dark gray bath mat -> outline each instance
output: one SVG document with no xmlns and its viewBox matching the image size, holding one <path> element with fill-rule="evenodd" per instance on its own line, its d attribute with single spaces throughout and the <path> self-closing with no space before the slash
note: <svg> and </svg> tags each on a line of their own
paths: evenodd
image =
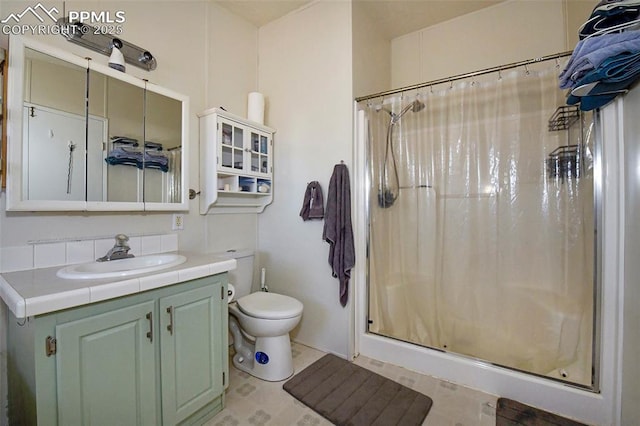
<svg viewBox="0 0 640 426">
<path fill-rule="evenodd" d="M 421 425 L 432 406 L 432 400 L 428 397 L 393 381 L 331 354 L 328 354 L 301 371 L 283 385 L 284 390 L 333 423 L 339 426 L 345 425 L 364 426 Z"/>
<path fill-rule="evenodd" d="M 568 419 L 506 398 L 499 398 L 497 403 L 496 418 L 496 426 L 586 426 L 585 424 Z"/>
</svg>

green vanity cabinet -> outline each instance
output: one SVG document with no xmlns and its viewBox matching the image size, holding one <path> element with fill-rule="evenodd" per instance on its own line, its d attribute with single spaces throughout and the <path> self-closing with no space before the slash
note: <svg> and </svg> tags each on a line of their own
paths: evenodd
<svg viewBox="0 0 640 426">
<path fill-rule="evenodd" d="M 160 299 L 160 351 L 162 366 L 161 384 L 162 390 L 162 410 L 163 424 L 178 424 L 188 418 L 217 397 L 223 394 L 226 372 L 224 367 L 228 362 L 226 353 L 220 346 L 227 348 L 227 312 L 226 297 L 223 296 L 224 310 L 221 301 L 221 289 L 219 284 L 196 289 L 166 297 Z M 224 344 L 218 339 L 210 339 L 206 336 L 221 336 L 225 335 Z M 224 323 L 224 333 L 218 328 Z"/>
<path fill-rule="evenodd" d="M 152 341 L 152 334 L 147 337 L 156 309 L 152 300 L 135 305 L 57 325 L 55 334 L 57 350 L 55 355 L 57 367 L 56 375 L 57 381 L 58 425 L 73 425 L 156 424 L 155 375 L 157 360 L 155 347 Z"/>
<path fill-rule="evenodd" d="M 228 376 L 227 339 L 227 274 L 223 273 L 124 297 L 22 320 L 10 316 L 8 335 L 9 413 L 10 424 L 67 425 L 156 425 L 201 424 L 223 409 L 225 381 Z"/>
</svg>

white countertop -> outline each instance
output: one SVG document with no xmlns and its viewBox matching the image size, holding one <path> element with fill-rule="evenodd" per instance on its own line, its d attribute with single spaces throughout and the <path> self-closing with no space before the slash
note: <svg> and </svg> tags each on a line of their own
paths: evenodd
<svg viewBox="0 0 640 426">
<path fill-rule="evenodd" d="M 75 280 L 59 278 L 56 274 L 63 266 L 4 273 L 0 275 L 0 296 L 14 315 L 19 319 L 106 300 L 137 293 L 231 270 L 236 269 L 236 259 L 222 258 L 218 255 L 186 252 L 176 252 L 187 257 L 186 262 L 174 267 L 154 272 L 121 278 Z"/>
</svg>

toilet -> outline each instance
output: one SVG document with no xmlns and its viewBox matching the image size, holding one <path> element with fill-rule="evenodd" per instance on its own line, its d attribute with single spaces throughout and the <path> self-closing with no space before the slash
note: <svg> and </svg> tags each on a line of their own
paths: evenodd
<svg viewBox="0 0 640 426">
<path fill-rule="evenodd" d="M 224 253 L 225 257 L 236 258 L 237 268 L 229 272 L 229 288 L 234 295 L 229 300 L 229 330 L 233 339 L 233 345 L 236 353 L 233 358 L 233 363 L 236 368 L 260 379 L 268 381 L 281 381 L 293 375 L 293 365 L 289 333 L 300 321 L 303 309 L 302 303 L 295 298 L 266 291 L 251 293 L 253 270 L 254 253 L 250 250 L 231 250 Z"/>
</svg>

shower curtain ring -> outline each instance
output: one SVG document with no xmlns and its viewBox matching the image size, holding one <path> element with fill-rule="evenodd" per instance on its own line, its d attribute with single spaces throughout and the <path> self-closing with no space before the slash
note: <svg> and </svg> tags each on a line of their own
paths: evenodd
<svg viewBox="0 0 640 426">
<path fill-rule="evenodd" d="M 528 75 L 530 75 L 530 72 L 528 68 L 527 64 L 524 65 L 525 70 L 525 74 Z"/>
<path fill-rule="evenodd" d="M 498 79 L 499 81 L 502 80 L 501 70 L 498 70 Z"/>
</svg>

